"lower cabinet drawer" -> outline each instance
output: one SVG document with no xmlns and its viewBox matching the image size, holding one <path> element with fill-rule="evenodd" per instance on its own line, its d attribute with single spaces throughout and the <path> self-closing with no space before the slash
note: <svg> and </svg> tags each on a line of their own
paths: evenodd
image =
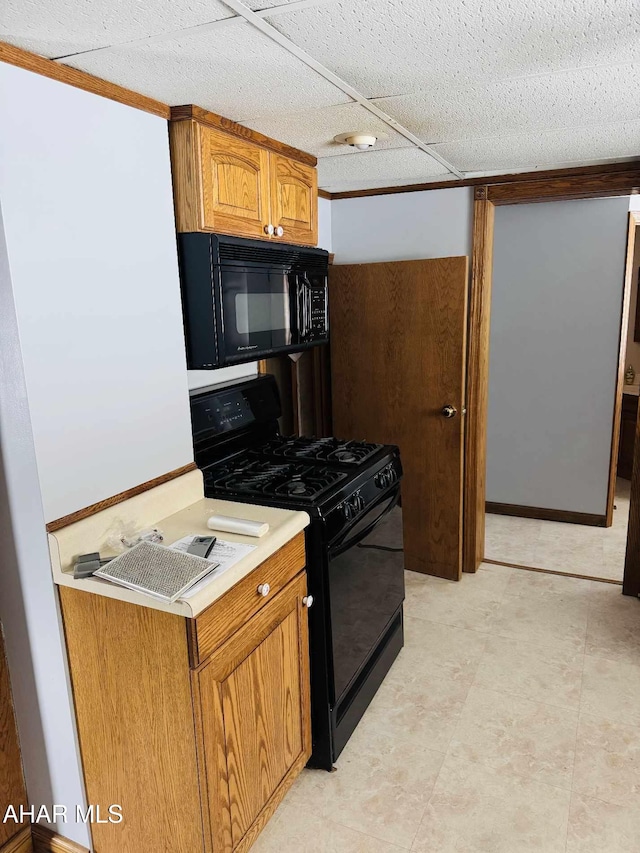
<svg viewBox="0 0 640 853">
<path fill-rule="evenodd" d="M 188 621 L 191 666 L 196 667 L 202 663 L 224 642 L 249 619 L 257 613 L 281 591 L 305 566 L 305 546 L 304 533 L 300 533 L 292 540 L 237 584 L 196 618 Z"/>
</svg>

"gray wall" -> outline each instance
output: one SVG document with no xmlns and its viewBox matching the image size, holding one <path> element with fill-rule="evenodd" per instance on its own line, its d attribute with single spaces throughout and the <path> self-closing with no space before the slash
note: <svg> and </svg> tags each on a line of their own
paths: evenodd
<svg viewBox="0 0 640 853">
<path fill-rule="evenodd" d="M 335 200 L 331 201 L 331 242 L 336 264 L 362 263 L 471 255 L 473 197 L 471 187 L 447 189 Z"/>
<path fill-rule="evenodd" d="M 628 197 L 498 207 L 496 211 L 491 328 L 487 457 L 487 501 L 598 514 L 605 514 L 618 352 L 629 203 Z"/>
</svg>

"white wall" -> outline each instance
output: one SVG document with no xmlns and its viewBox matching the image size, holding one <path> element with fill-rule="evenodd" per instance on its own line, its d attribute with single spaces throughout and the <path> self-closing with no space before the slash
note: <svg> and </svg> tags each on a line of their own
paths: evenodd
<svg viewBox="0 0 640 853">
<path fill-rule="evenodd" d="M 67 687 L 66 658 L 46 545 L 44 523 L 188 463 L 193 459 L 166 122 L 159 118 L 8 65 L 0 64 L 0 193 L 8 258 L 2 255 L 0 431 L 8 509 L 2 516 L 0 603 L 30 799 L 37 804 L 63 803 L 73 809 L 84 798 L 76 753 L 72 706 Z M 60 824 L 59 832 L 86 846 L 89 834 L 81 823 Z"/>
<path fill-rule="evenodd" d="M 318 247 L 326 250 L 332 253 L 332 201 L 324 198 L 318 198 Z"/>
<path fill-rule="evenodd" d="M 66 804 L 70 808 L 85 802 L 76 747 L 75 731 L 55 589 L 52 583 L 35 453 L 2 220 L 0 211 L 0 619 L 4 632 L 29 799 L 32 804 Z M 81 844 L 88 844 L 88 832 L 83 826 L 70 825 L 59 830 Z"/>
<path fill-rule="evenodd" d="M 192 453 L 166 121 L 159 118 L 8 65 L 0 65 L 0 192 L 46 520 L 56 518 L 191 462 Z"/>
<path fill-rule="evenodd" d="M 605 514 L 618 353 L 629 200 L 625 197 L 498 207 L 496 211 L 491 325 L 487 465 L 487 501 L 598 514 Z"/>
<path fill-rule="evenodd" d="M 335 254 L 335 263 L 345 264 L 471 255 L 472 236 L 473 188 L 454 188 L 345 199 L 331 200 L 331 220 L 332 250 Z"/>
</svg>

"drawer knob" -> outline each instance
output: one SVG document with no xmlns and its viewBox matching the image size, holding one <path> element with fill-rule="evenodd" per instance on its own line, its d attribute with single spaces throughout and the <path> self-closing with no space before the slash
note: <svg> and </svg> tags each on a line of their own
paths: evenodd
<svg viewBox="0 0 640 853">
<path fill-rule="evenodd" d="M 270 589 L 270 585 L 267 583 L 262 583 L 257 588 L 257 593 L 261 596 L 265 597 L 269 595 Z"/>
<path fill-rule="evenodd" d="M 303 605 L 307 608 L 309 608 L 313 605 L 314 599 L 313 595 L 307 595 L 303 597 L 302 601 Z"/>
<path fill-rule="evenodd" d="M 275 230 L 273 225 L 269 223 L 264 226 L 264 233 L 269 236 L 273 236 Z"/>
<path fill-rule="evenodd" d="M 274 230 L 275 232 L 275 236 L 280 237 L 284 236 L 284 231 L 283 226 L 279 225 L 277 226 L 276 226 Z"/>
</svg>

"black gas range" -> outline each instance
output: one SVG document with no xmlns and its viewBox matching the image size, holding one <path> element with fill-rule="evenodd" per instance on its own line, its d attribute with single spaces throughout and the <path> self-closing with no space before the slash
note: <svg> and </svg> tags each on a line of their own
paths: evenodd
<svg viewBox="0 0 640 853">
<path fill-rule="evenodd" d="M 401 556 L 361 545 L 398 502 L 402 469 L 397 447 L 328 438 L 287 437 L 279 435 L 277 421 L 281 411 L 276 382 L 271 375 L 191 392 L 191 408 L 196 463 L 203 470 L 206 496 L 306 511 L 312 520 L 306 532 L 308 590 L 315 602 L 309 613 L 313 749 L 310 765 L 330 770 L 403 645 L 403 622 L 404 576 Z"/>
</svg>

